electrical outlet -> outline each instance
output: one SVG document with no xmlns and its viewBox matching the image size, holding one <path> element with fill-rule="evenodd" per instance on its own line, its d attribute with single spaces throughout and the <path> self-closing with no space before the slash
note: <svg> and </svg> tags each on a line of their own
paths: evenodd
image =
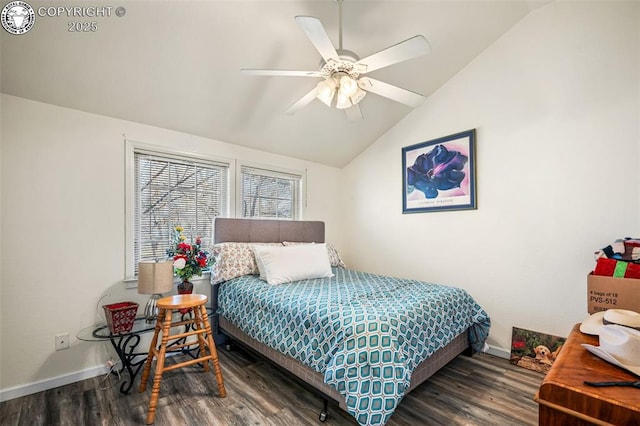
<svg viewBox="0 0 640 426">
<path fill-rule="evenodd" d="M 55 349 L 56 351 L 66 349 L 70 348 L 69 347 L 69 334 L 67 331 L 66 333 L 62 333 L 58 334 L 55 335 Z"/>
</svg>

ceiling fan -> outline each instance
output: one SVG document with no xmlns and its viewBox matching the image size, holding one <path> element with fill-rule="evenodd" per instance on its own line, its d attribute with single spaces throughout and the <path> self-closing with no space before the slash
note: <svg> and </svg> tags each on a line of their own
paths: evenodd
<svg viewBox="0 0 640 426">
<path fill-rule="evenodd" d="M 339 5 L 339 46 L 336 50 L 319 18 L 307 16 L 296 16 L 295 19 L 322 57 L 320 69 L 316 71 L 296 71 L 264 69 L 240 69 L 243 74 L 263 76 L 278 76 L 315 77 L 323 80 L 285 111 L 291 116 L 317 98 L 328 106 L 346 110 L 348 121 L 355 121 L 363 118 L 360 108 L 358 104 L 369 92 L 379 95 L 414 108 L 420 105 L 426 99 L 423 95 L 365 76 L 367 73 L 429 53 L 430 45 L 424 36 L 417 35 L 362 59 L 353 52 L 342 48 L 342 0 L 336 0 Z"/>
</svg>

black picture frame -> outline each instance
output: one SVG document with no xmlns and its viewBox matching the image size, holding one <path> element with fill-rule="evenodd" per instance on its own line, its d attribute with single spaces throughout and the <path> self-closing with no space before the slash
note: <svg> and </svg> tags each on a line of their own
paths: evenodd
<svg viewBox="0 0 640 426">
<path fill-rule="evenodd" d="M 442 211 L 476 209 L 476 133 L 475 129 L 465 131 L 424 142 L 402 148 L 402 168 L 403 214 Z"/>
</svg>

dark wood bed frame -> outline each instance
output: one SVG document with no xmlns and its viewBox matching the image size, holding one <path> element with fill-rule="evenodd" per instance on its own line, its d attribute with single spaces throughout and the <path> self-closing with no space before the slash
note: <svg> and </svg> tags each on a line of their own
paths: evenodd
<svg viewBox="0 0 640 426">
<path fill-rule="evenodd" d="M 318 221 L 292 221 L 216 218 L 214 224 L 214 243 L 229 242 L 281 242 L 285 241 L 300 242 L 325 242 L 325 223 Z M 223 344 L 228 337 L 255 351 L 294 375 L 299 379 L 313 387 L 323 395 L 337 402 L 343 410 L 347 409 L 344 397 L 332 387 L 324 383 L 322 374 L 294 359 L 279 352 L 247 335 L 221 315 L 215 314 L 217 307 L 218 284 L 214 284 L 212 288 L 213 326 L 215 331 L 217 344 Z M 450 343 L 437 351 L 415 369 L 411 377 L 409 392 L 427 379 L 457 356 L 464 352 L 470 355 L 467 332 L 463 332 Z M 325 397 L 324 402 L 324 410 L 320 415 L 320 420 L 325 421 L 327 414 L 327 401 Z"/>
</svg>

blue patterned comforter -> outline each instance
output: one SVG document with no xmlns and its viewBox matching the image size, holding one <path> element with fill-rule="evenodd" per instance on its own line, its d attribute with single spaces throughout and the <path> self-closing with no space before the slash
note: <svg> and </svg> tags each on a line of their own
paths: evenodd
<svg viewBox="0 0 640 426">
<path fill-rule="evenodd" d="M 246 333 L 261 342 L 304 363 L 324 375 L 324 381 L 344 396 L 348 410 L 361 425 L 382 425 L 386 423 L 409 387 L 411 374 L 417 365 L 469 327 L 472 348 L 477 351 L 481 350 L 490 328 L 490 319 L 483 309 L 462 289 L 405 279 L 394 278 L 334 267 L 335 276 L 331 278 L 313 279 L 278 285 L 270 285 L 251 274 L 222 283 L 219 290 L 219 313 Z"/>
</svg>

